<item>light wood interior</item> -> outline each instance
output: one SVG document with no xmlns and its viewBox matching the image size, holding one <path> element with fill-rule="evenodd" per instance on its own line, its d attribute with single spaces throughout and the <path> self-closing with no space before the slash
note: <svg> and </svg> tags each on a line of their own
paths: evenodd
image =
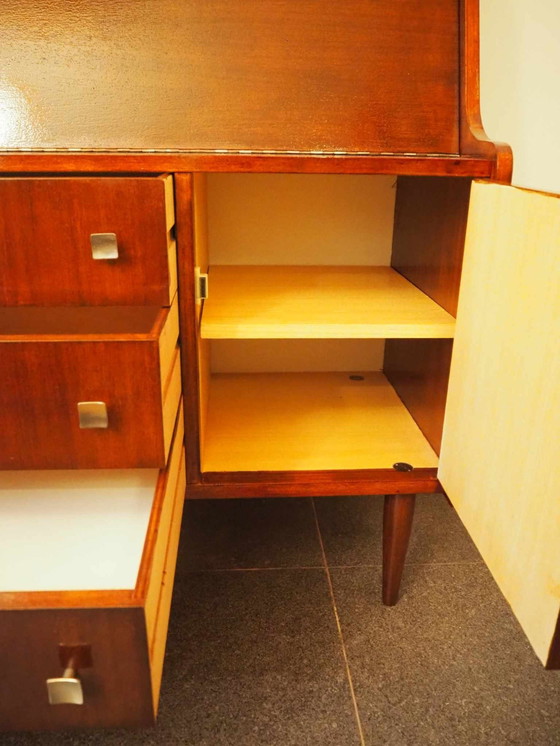
<svg viewBox="0 0 560 746">
<path fill-rule="evenodd" d="M 204 306 L 200 336 L 211 339 L 296 338 L 448 338 L 453 336 L 455 319 L 391 267 L 262 266 L 218 266 L 212 265 L 209 276 L 211 292 Z"/>
<path fill-rule="evenodd" d="M 162 675 L 174 580 L 181 528 L 181 522 L 185 500 L 186 476 L 184 457 L 183 452 L 176 487 L 170 534 L 168 540 L 162 579 L 155 629 L 150 645 L 152 693 L 154 710 L 154 714 L 157 714 Z"/>
<path fill-rule="evenodd" d="M 183 445 L 184 431 L 183 411 L 181 407 L 176 420 L 177 426 L 175 431 L 172 451 L 169 458 L 165 476 L 160 485 L 161 494 L 156 496 L 157 505 L 154 505 L 154 512 L 152 516 L 155 540 L 152 547 L 146 545 L 144 554 L 147 565 L 145 569 L 147 585 L 144 604 L 148 639 L 152 640 L 155 632 L 163 578 L 163 573 L 166 561 L 169 538 L 172 529 L 176 498 L 181 468 L 184 467 L 184 450 Z"/>
<path fill-rule="evenodd" d="M 473 186 L 457 324 L 444 429 L 439 478 L 541 660 L 546 663 L 560 610 L 560 464 L 558 453 L 560 430 L 560 290 L 560 198 L 499 185 L 478 183 Z"/>
<path fill-rule="evenodd" d="M 351 380 L 348 373 L 271 373 L 267 374 L 214 374 L 211 379 L 207 428 L 202 460 L 203 471 L 265 471 L 343 469 L 390 469 L 396 461 L 405 461 L 418 468 L 437 466 L 437 457 L 382 373 L 357 373 L 364 380 Z"/>
<path fill-rule="evenodd" d="M 202 268 L 208 263 L 209 295 L 200 313 L 199 366 L 201 413 L 201 460 L 203 472 L 390 468 L 399 460 L 426 467 L 435 467 L 438 458 L 381 372 L 386 338 L 453 338 L 455 318 L 391 267 L 395 190 L 395 177 L 225 174 L 195 177 L 195 238 L 196 264 Z M 339 396 L 339 387 L 355 371 L 367 370 L 368 384 Z M 358 396 L 359 406 L 350 406 L 344 396 Z"/>
<path fill-rule="evenodd" d="M 383 365 L 384 340 L 335 339 L 237 340 L 203 340 L 211 351 L 211 370 L 216 373 L 283 372 L 337 372 L 361 370 L 380 371 Z"/>
<path fill-rule="evenodd" d="M 208 240 L 211 264 L 332 265 L 389 266 L 391 254 L 396 180 L 394 176 L 320 175 L 283 174 L 209 174 L 207 178 Z"/>
</svg>

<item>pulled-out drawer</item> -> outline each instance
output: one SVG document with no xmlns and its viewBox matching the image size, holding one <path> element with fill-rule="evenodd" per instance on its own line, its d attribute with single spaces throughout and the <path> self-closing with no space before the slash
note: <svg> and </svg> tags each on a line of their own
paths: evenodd
<svg viewBox="0 0 560 746">
<path fill-rule="evenodd" d="M 96 177 L 21 177 L 0 179 L 0 305 L 169 305 L 177 286 L 175 245 L 172 234 L 174 222 L 173 184 L 171 176 Z"/>
<path fill-rule="evenodd" d="M 169 464 L 165 470 L 136 470 L 41 472 L 6 472 L 0 475 L 0 656 L 0 730 L 47 729 L 86 727 L 140 726 L 153 723 L 157 709 L 185 489 L 182 411 L 179 412 Z"/>
<path fill-rule="evenodd" d="M 171 309 L 150 307 L 0 308 L 0 407 L 2 426 L 0 430 L 0 469 L 63 469 L 165 467 L 181 390 L 181 377 L 178 341 L 178 312 L 176 300 Z"/>
</svg>

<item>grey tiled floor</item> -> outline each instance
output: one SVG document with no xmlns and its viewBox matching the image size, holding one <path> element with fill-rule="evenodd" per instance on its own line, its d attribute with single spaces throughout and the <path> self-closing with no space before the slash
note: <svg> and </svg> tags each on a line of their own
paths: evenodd
<svg viewBox="0 0 560 746">
<path fill-rule="evenodd" d="M 177 572 L 158 726 L 148 731 L 105 731 L 59 734 L 17 734 L 0 736 L 2 746 L 85 744 L 156 744 L 192 746 L 355 746 L 431 744 L 481 746 L 560 744 L 560 672 L 544 672 L 451 507 L 442 496 L 420 496 L 399 605 L 386 609 L 380 602 L 380 565 L 382 498 L 342 498 L 188 502 Z"/>
</svg>

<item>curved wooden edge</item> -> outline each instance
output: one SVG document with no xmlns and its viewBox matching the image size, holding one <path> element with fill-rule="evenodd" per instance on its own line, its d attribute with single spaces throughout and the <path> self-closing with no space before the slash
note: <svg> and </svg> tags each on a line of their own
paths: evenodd
<svg viewBox="0 0 560 746">
<path fill-rule="evenodd" d="M 189 484 L 187 488 L 187 499 L 217 499 L 263 497 L 283 497 L 369 495 L 428 493 L 438 492 L 437 469 L 425 468 L 406 472 L 398 472 L 391 469 L 337 471 L 263 472 L 207 472 L 202 474 L 202 482 Z"/>
<path fill-rule="evenodd" d="M 483 157 L 493 160 L 493 165 L 490 178 L 501 183 L 511 183 L 513 167 L 513 155 L 510 145 L 491 141 L 484 130 L 480 109 L 480 23 L 479 0 L 460 0 L 460 76 L 460 112 L 459 116 L 460 138 L 460 151 L 462 155 Z"/>
</svg>

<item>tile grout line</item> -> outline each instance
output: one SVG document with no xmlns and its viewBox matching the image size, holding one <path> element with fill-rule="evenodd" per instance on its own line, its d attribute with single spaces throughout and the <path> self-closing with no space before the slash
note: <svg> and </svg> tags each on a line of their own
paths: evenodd
<svg viewBox="0 0 560 746">
<path fill-rule="evenodd" d="M 335 598 L 333 586 L 321 532 L 315 505 L 314 498 L 310 498 L 312 506 L 316 529 L 323 561 L 323 565 L 325 572 L 330 595 L 344 662 L 357 725 L 360 741 L 360 746 L 366 746 L 364 736 L 359 710 L 353 684 L 348 657 L 342 631 L 342 629 Z"/>
</svg>

